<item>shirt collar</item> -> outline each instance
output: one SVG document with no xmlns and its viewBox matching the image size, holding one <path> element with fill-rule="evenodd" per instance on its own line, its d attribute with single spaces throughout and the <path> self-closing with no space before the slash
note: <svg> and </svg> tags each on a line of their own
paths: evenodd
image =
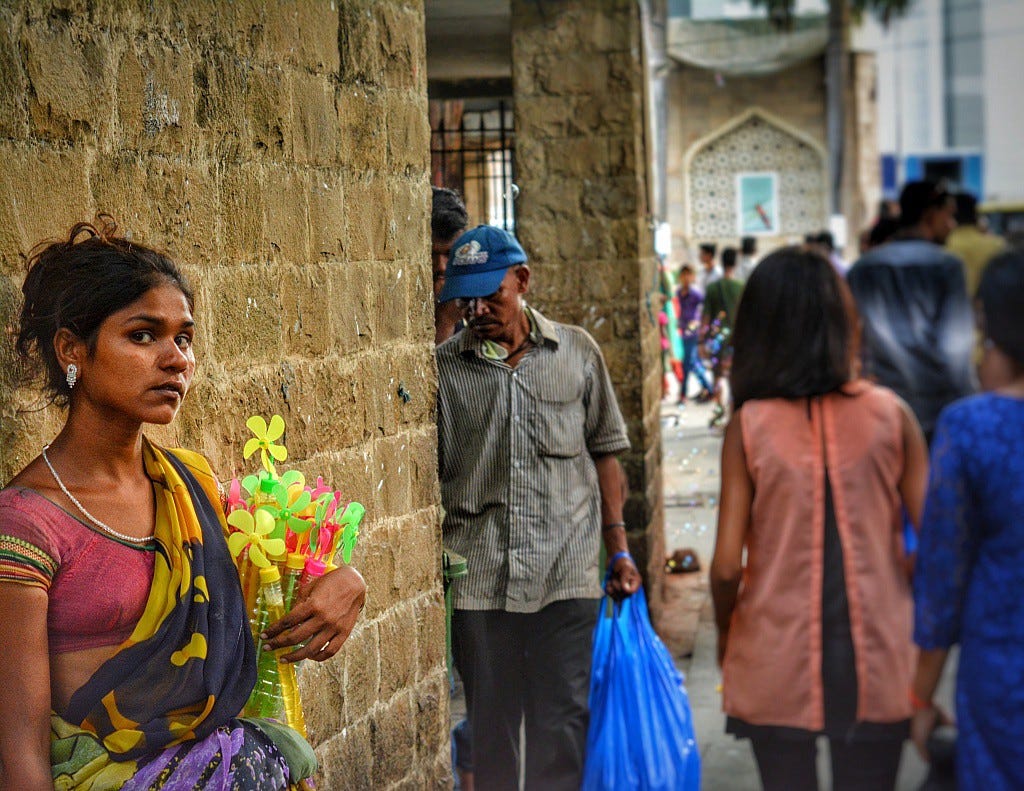
<svg viewBox="0 0 1024 791">
<path fill-rule="evenodd" d="M 459 354 L 472 353 L 489 360 L 502 361 L 507 358 L 507 351 L 497 343 L 477 337 L 468 326 L 459 335 Z M 549 342 L 556 347 L 559 343 L 559 338 L 554 324 L 539 312 L 528 305 L 524 304 L 524 310 L 530 324 L 530 339 L 537 347 Z"/>
</svg>

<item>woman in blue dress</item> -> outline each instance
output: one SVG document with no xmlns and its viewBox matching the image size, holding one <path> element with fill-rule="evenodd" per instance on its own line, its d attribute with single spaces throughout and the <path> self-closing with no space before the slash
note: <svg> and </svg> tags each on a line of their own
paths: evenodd
<svg viewBox="0 0 1024 791">
<path fill-rule="evenodd" d="M 924 755 L 927 737 L 942 716 L 931 702 L 951 645 L 961 645 L 956 696 L 958 782 L 961 791 L 1024 789 L 1024 250 L 1014 250 L 996 257 L 987 267 L 978 290 L 985 352 L 978 371 L 985 393 L 951 404 L 939 418 L 932 449 L 932 467 L 915 578 L 915 641 L 921 649 L 911 697 L 916 712 L 912 727 L 913 740 Z"/>
</svg>

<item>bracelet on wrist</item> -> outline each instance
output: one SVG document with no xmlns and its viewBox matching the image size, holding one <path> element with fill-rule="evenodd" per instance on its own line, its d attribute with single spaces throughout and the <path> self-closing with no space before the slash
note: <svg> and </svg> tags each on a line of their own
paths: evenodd
<svg viewBox="0 0 1024 791">
<path fill-rule="evenodd" d="M 626 523 L 622 521 L 607 523 L 602 525 L 602 532 L 606 532 L 617 528 L 621 528 L 625 529 Z"/>
<path fill-rule="evenodd" d="M 908 697 L 912 708 L 915 712 L 930 709 L 934 707 L 934 703 L 930 700 L 926 701 L 917 696 L 912 687 L 908 691 Z"/>
<path fill-rule="evenodd" d="M 608 566 L 609 570 L 613 569 L 617 560 L 624 558 L 629 560 L 635 567 L 635 563 L 631 555 L 628 551 L 623 551 L 613 554 L 609 559 Z"/>
</svg>

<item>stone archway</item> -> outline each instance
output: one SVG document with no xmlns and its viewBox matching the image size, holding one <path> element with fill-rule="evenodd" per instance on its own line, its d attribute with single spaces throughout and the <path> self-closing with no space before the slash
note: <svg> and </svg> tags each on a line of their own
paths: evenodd
<svg viewBox="0 0 1024 791">
<path fill-rule="evenodd" d="M 687 238 L 695 241 L 710 240 L 729 241 L 750 233 L 763 237 L 767 248 L 827 227 L 827 175 L 825 150 L 818 142 L 760 108 L 753 108 L 736 117 L 692 145 L 684 156 L 684 173 L 687 208 L 685 218 Z M 740 174 L 761 174 L 769 177 L 775 189 L 771 217 L 765 216 L 765 226 L 760 232 L 745 230 L 740 220 L 741 200 L 739 178 Z"/>
</svg>

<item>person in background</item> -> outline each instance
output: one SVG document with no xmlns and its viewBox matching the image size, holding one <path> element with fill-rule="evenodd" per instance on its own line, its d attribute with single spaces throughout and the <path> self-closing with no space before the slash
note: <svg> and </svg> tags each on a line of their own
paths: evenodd
<svg viewBox="0 0 1024 791">
<path fill-rule="evenodd" d="M 697 284 L 699 289 L 702 293 L 706 293 L 708 285 L 722 277 L 722 271 L 716 264 L 715 257 L 716 259 L 717 246 L 712 243 L 703 243 L 699 245 L 698 256 L 699 267 L 697 273 Z"/>
<path fill-rule="evenodd" d="M 462 316 L 452 303 L 442 304 L 437 299 L 444 285 L 449 254 L 453 242 L 470 225 L 466 208 L 458 193 L 452 189 L 432 187 L 431 239 L 431 253 L 433 282 L 435 326 L 435 345 L 439 344 L 454 334 Z"/>
<path fill-rule="evenodd" d="M 701 323 L 701 334 L 705 341 L 705 347 L 712 364 L 714 379 L 713 397 L 716 405 L 710 424 L 716 427 L 725 417 L 728 404 L 728 379 L 732 356 L 732 333 L 737 309 L 744 286 L 737 276 L 737 249 L 730 247 L 724 249 L 721 256 L 723 276 L 710 285 L 705 294 Z"/>
<path fill-rule="evenodd" d="M 946 239 L 945 246 L 948 251 L 958 257 L 963 263 L 968 296 L 973 299 L 979 285 L 981 274 L 990 259 L 1005 248 L 1005 241 L 999 236 L 989 233 L 980 226 L 977 211 L 977 199 L 969 193 L 961 192 L 955 195 L 956 207 L 955 217 L 957 225 Z"/>
<path fill-rule="evenodd" d="M 945 719 L 935 707 L 933 697 L 951 646 L 960 644 L 956 692 L 957 739 L 955 763 L 960 791 L 1015 791 L 1024 787 L 1024 686 L 1021 682 L 1024 654 L 1024 373 L 1024 251 L 1018 249 L 998 254 L 983 272 L 978 290 L 980 328 L 985 338 L 979 374 L 984 393 L 950 404 L 940 415 L 932 448 L 932 469 L 922 524 L 915 576 L 915 640 L 920 650 L 911 696 L 916 711 L 911 733 L 917 748 L 927 757 L 927 738 L 936 724 Z"/>
<path fill-rule="evenodd" d="M 102 215 L 98 225 L 76 224 L 64 240 L 41 244 L 30 254 L 17 339 L 17 350 L 56 405 L 67 407 L 65 423 L 55 438 L 0 493 L 0 723 L 0 788 L 24 791 L 59 788 L 208 789 L 294 789 L 317 768 L 311 747 L 286 725 L 239 717 L 257 681 L 256 650 L 238 576 L 225 539 L 227 528 L 216 480 L 206 460 L 194 451 L 164 449 L 145 438 L 143 426 L 171 424 L 188 394 L 195 367 L 193 343 L 202 326 L 193 315 L 193 295 L 177 266 L 163 254 L 118 234 L 111 218 Z M 365 598 L 365 584 L 356 570 L 344 565 L 304 588 L 290 613 L 267 629 L 263 650 L 292 648 L 281 661 L 325 660 L 337 653 L 353 628 Z"/>
<path fill-rule="evenodd" d="M 683 406 L 686 402 L 687 385 L 691 374 L 696 377 L 702 389 L 696 400 L 701 403 L 710 399 L 714 388 L 699 357 L 701 314 L 704 297 L 694 284 L 696 276 L 692 267 L 685 263 L 680 270 L 680 284 L 675 298 L 678 314 L 679 333 L 682 343 L 682 365 L 679 404 Z"/>
<path fill-rule="evenodd" d="M 815 241 L 827 258 L 840 277 L 845 277 L 848 270 L 848 266 L 846 262 L 838 252 L 835 247 L 834 237 L 832 233 L 826 230 L 816 235 Z"/>
<path fill-rule="evenodd" d="M 900 230 L 889 242 L 864 254 L 849 271 L 847 279 L 863 321 L 864 375 L 894 390 L 911 406 L 929 440 L 941 408 L 974 390 L 971 357 L 973 342 L 973 320 L 961 262 L 941 247 L 955 225 L 952 198 L 944 189 L 931 181 L 907 183 L 900 196 Z"/>
<path fill-rule="evenodd" d="M 740 259 L 738 277 L 744 282 L 749 278 L 757 264 L 757 241 L 755 237 L 751 236 L 746 236 L 741 238 L 740 243 Z"/>
<path fill-rule="evenodd" d="M 886 217 L 880 217 L 873 225 L 862 233 L 859 242 L 859 252 L 861 256 L 869 251 L 886 243 L 894 237 L 900 228 L 898 219 Z"/>
<path fill-rule="evenodd" d="M 857 316 L 847 287 L 824 257 L 812 250 L 788 247 L 762 260 L 746 285 L 736 320 L 733 392 L 735 410 L 724 435 L 719 521 L 710 575 L 728 732 L 750 740 L 765 791 L 817 790 L 816 738 L 829 738 L 833 788 L 875 791 L 893 788 L 912 710 L 907 694 L 911 673 L 911 594 L 900 537 L 902 504 L 917 525 L 927 477 L 926 446 L 912 411 L 892 392 L 857 378 Z"/>
<path fill-rule="evenodd" d="M 440 301 L 456 301 L 468 326 L 437 348 L 438 384 L 438 455 L 445 546 L 466 558 L 471 574 L 453 581 L 453 654 L 465 687 L 473 741 L 473 768 L 476 787 L 490 791 L 518 791 L 521 780 L 528 791 L 579 791 L 587 734 L 591 642 L 601 590 L 598 566 L 601 540 L 610 559 L 608 593 L 622 598 L 638 591 L 640 574 L 627 549 L 623 505 L 626 479 L 616 455 L 629 447 L 627 432 L 599 346 L 584 329 L 551 321 L 525 302 L 531 277 L 524 250 L 508 231 L 480 225 L 455 240 Z M 525 755 L 520 750 L 520 727 L 525 731 Z"/>
</svg>

